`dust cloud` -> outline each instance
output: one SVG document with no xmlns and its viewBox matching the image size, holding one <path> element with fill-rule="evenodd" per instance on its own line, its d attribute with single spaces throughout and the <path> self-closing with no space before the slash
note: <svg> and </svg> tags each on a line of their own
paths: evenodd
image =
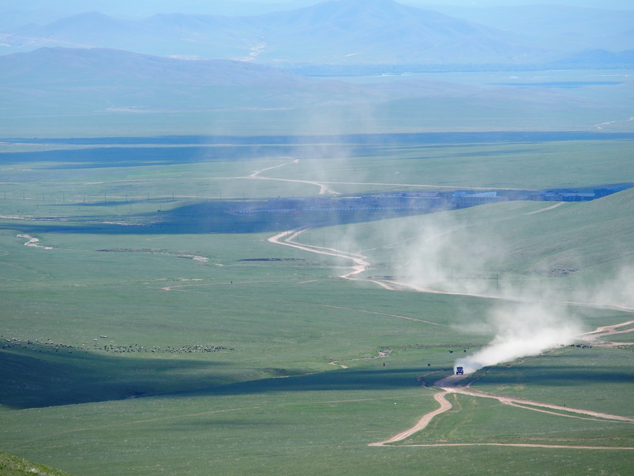
<svg viewBox="0 0 634 476">
<path fill-rule="evenodd" d="M 583 276 L 549 278 L 544 272 L 541 261 L 533 268 L 523 268 L 517 263 L 530 258 L 522 247 L 512 240 L 500 238 L 495 231 L 494 223 L 517 217 L 511 209 L 506 215 L 502 214 L 485 223 L 477 219 L 461 217 L 460 211 L 433 214 L 409 219 L 393 220 L 381 232 L 383 236 L 374 238 L 383 245 L 362 251 L 369 261 L 387 261 L 385 256 L 389 254 L 391 264 L 383 273 L 373 270 L 372 274 L 386 274 L 388 282 L 405 285 L 413 290 L 491 298 L 492 306 L 484 315 L 474 315 L 465 308 L 463 322 L 456 330 L 478 331 L 494 336 L 487 345 L 475 353 L 456 360 L 454 367 L 463 366 L 465 374 L 473 373 L 481 368 L 540 354 L 547 350 L 574 343 L 587 330 L 579 311 L 587 306 L 634 310 L 634 267 L 623 267 L 617 272 L 606 270 L 605 274 L 588 284 Z M 360 226 L 354 235 L 348 234 L 341 236 L 336 246 L 351 250 L 364 250 L 363 235 L 372 231 L 365 226 Z M 572 261 L 576 258 L 567 250 L 566 259 Z M 587 277 L 597 273 L 587 273 Z"/>
<path fill-rule="evenodd" d="M 512 361 L 519 358 L 536 355 L 558 346 L 571 344 L 583 330 L 581 323 L 573 316 L 561 309 L 555 310 L 545 303 L 515 303 L 501 306 L 492 310 L 489 317 L 489 323 L 496 331 L 496 335 L 488 345 L 474 354 L 456 361 L 454 367 L 462 366 L 465 374 L 470 374 L 484 367 Z"/>
</svg>

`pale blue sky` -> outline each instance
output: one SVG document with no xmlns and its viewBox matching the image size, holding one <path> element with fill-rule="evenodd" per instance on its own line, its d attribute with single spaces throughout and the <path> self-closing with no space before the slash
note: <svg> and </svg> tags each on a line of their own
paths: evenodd
<svg viewBox="0 0 634 476">
<path fill-rule="evenodd" d="M 127 0 L 22 0 L 18 2 L 14 0 L 0 0 L 0 11 L 44 9 L 62 11 L 88 11 L 93 10 L 107 12 L 140 11 L 144 10 L 151 11 L 176 12 L 198 10 L 207 13 L 213 10 L 231 9 L 243 11 L 244 14 L 255 13 L 264 6 L 275 5 L 289 7 L 293 5 L 300 6 L 313 3 L 319 3 L 319 0 L 174 0 L 136 0 L 131 2 Z M 550 4 L 601 8 L 628 9 L 634 9 L 634 0 L 462 0 L 401 0 L 401 3 L 422 6 L 431 6 L 435 5 L 479 7 L 529 5 L 527 4 Z"/>
</svg>

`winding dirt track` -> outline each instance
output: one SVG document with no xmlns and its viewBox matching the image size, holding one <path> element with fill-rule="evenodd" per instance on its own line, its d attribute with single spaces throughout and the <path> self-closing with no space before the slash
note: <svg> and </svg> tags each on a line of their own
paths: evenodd
<svg viewBox="0 0 634 476">
<path fill-rule="evenodd" d="M 602 450 L 634 450 L 634 447 L 609 447 L 587 446 L 557 445 L 533 444 L 523 444 L 501 443 L 442 443 L 438 444 L 428 444 L 406 445 L 399 445 L 395 447 L 454 447 L 477 446 L 487 446 L 510 447 L 539 448 L 557 449 Z"/>
<path fill-rule="evenodd" d="M 314 253 L 349 259 L 354 262 L 353 271 L 339 277 L 344 279 L 372 282 L 388 290 L 395 291 L 404 288 L 408 288 L 418 292 L 433 294 L 464 296 L 475 297 L 505 301 L 521 302 L 526 300 L 520 297 L 492 295 L 494 294 L 467 293 L 456 291 L 445 291 L 423 287 L 415 284 L 390 280 L 359 279 L 354 277 L 366 270 L 370 263 L 364 260 L 360 254 L 348 253 L 331 248 L 324 248 L 311 245 L 305 245 L 292 241 L 302 233 L 310 229 L 310 227 L 305 228 L 285 231 L 274 236 L 267 240 L 271 243 L 290 247 Z M 558 301 L 554 300 L 548 302 L 563 304 L 590 306 L 595 308 L 610 309 L 626 312 L 633 313 L 634 309 L 620 306 L 589 302 L 571 301 Z M 454 231 L 450 230 L 438 236 Z M 541 210 L 542 211 L 553 208 L 551 207 Z M 627 345 L 625 342 L 618 345 Z"/>
<path fill-rule="evenodd" d="M 368 444 L 371 446 L 383 446 L 384 444 L 402 441 L 415 433 L 420 431 L 426 427 L 434 417 L 451 409 L 452 407 L 451 403 L 445 399 L 446 391 L 442 391 L 434 394 L 434 399 L 440 404 L 440 408 L 425 415 L 419 420 L 415 426 L 398 434 L 387 440 L 381 442 Z"/>
<path fill-rule="evenodd" d="M 327 194 L 332 195 L 339 195 L 339 192 L 335 191 L 326 184 L 312 181 L 292 179 L 286 179 L 260 176 L 261 173 L 266 171 L 299 163 L 299 159 L 295 159 L 289 158 L 291 162 L 286 163 L 270 167 L 253 172 L 252 174 L 246 177 L 234 177 L 237 179 L 251 179 L 273 181 L 289 182 L 294 183 L 308 184 L 320 187 L 319 195 L 323 195 Z"/>
<path fill-rule="evenodd" d="M 587 340 L 593 340 L 607 336 L 617 334 L 633 332 L 634 329 L 629 327 L 629 326 L 634 325 L 634 320 L 614 325 L 606 326 L 599 327 L 593 331 L 581 335 Z M 622 330 L 616 330 L 622 327 L 627 327 L 628 325 L 628 329 Z M 624 345 L 621 342 L 620 345 Z"/>
<path fill-rule="evenodd" d="M 533 212 L 527 213 L 526 212 L 525 216 L 528 216 L 540 213 L 554 209 L 560 207 L 560 206 L 565 204 L 565 202 L 560 202 L 556 204 L 549 207 L 538 210 Z"/>
<path fill-rule="evenodd" d="M 434 384 L 442 389 L 434 395 L 434 399 L 440 404 L 439 408 L 426 414 L 411 428 L 401 432 L 386 440 L 369 444 L 369 446 L 383 446 L 387 444 L 402 441 L 427 427 L 433 418 L 450 410 L 453 406 L 446 399 L 447 393 L 457 393 L 474 397 L 495 399 L 503 404 L 526 410 L 550 414 L 557 416 L 590 420 L 604 420 L 634 423 L 634 418 L 545 403 L 502 395 L 491 394 L 467 387 L 455 386 L 459 381 L 466 377 L 453 375 L 440 380 Z M 302 245 L 291 241 L 309 228 L 299 230 L 285 231 L 268 239 L 269 242 L 314 253 L 350 259 L 355 263 L 353 271 L 340 277 L 344 279 L 356 280 L 352 277 L 364 271 L 369 265 L 362 256 L 343 252 L 333 249 L 323 248 L 310 245 Z M 492 443 L 439 443 L 437 444 L 403 445 L 397 446 L 416 447 L 484 446 L 499 446 L 533 448 L 566 449 L 634 450 L 634 447 L 577 446 L 563 445 Z M 633 331 L 629 328 L 621 331 L 616 329 L 634 324 L 634 320 L 614 325 L 600 327 L 595 330 L 580 336 L 588 340 L 592 340 L 609 335 Z M 390 284 L 409 287 L 420 292 L 443 294 L 466 294 L 445 292 L 422 288 L 403 283 L 389 281 Z M 395 290 L 384 283 L 372 280 L 367 280 L 380 285 L 386 289 Z M 496 296 L 472 295 L 487 298 L 496 298 Z M 541 211 L 555 208 L 553 206 Z M 631 309 L 623 309 L 631 312 Z"/>
<path fill-rule="evenodd" d="M 43 249 L 47 250 L 51 250 L 54 248 L 46 246 L 42 246 L 38 244 L 40 240 L 38 238 L 34 238 L 31 236 L 27 234 L 20 234 L 16 236 L 19 238 L 23 238 L 29 240 L 24 245 L 28 247 L 40 248 Z"/>
<path fill-rule="evenodd" d="M 285 231 L 274 236 L 267 240 L 271 243 L 286 246 L 318 254 L 348 259 L 352 260 L 354 264 L 353 271 L 342 276 L 340 276 L 342 279 L 357 280 L 353 277 L 359 274 L 366 270 L 370 263 L 364 260 L 363 257 L 357 254 L 349 253 L 330 248 L 323 248 L 310 245 L 304 245 L 294 242 L 293 239 L 310 228 L 303 228 L 305 229 Z M 362 280 L 372 282 L 388 290 L 396 290 L 387 283 L 374 280 Z"/>
<path fill-rule="evenodd" d="M 536 407 L 587 416 L 607 420 L 634 423 L 634 418 L 626 417 L 588 410 L 581 409 L 564 406 L 545 403 L 524 399 L 501 395 L 496 395 L 472 389 L 468 387 L 449 387 L 444 389 L 449 393 L 456 393 L 476 397 L 496 399 L 501 403 L 534 411 L 542 411 L 532 407 Z M 550 412 L 559 416 L 570 417 L 574 415 L 566 415 L 560 413 Z M 531 407 L 523 406 L 527 405 Z"/>
<path fill-rule="evenodd" d="M 402 441 L 427 427 L 434 417 L 451 409 L 453 405 L 444 398 L 450 393 L 456 393 L 474 397 L 495 399 L 503 404 L 526 410 L 534 411 L 569 418 L 599 421 L 605 420 L 629 423 L 634 423 L 634 418 L 594 411 L 534 401 L 510 396 L 493 394 L 456 385 L 467 376 L 453 375 L 434 382 L 442 390 L 434 395 L 434 399 L 440 404 L 440 408 L 425 415 L 413 427 L 398 434 L 387 440 L 369 444 L 369 446 L 383 446 L 387 444 Z M 479 446 L 500 446 L 534 448 L 567 449 L 629 450 L 634 450 L 634 447 L 577 446 L 559 445 L 531 444 L 491 443 L 439 443 L 437 444 L 403 445 L 398 446 L 417 447 Z M 631 332 L 631 328 L 621 332 L 616 329 L 634 324 L 634 320 L 618 324 L 600 327 L 595 330 L 583 335 L 592 338 L 601 337 L 617 333 Z"/>
<path fill-rule="evenodd" d="M 437 381 L 436 385 L 441 387 L 441 391 L 433 395 L 434 399 L 440 404 L 440 408 L 424 415 L 413 427 L 398 434 L 387 440 L 369 444 L 369 446 L 383 446 L 387 444 L 402 441 L 427 427 L 434 417 L 446 412 L 452 408 L 452 404 L 445 399 L 446 395 L 450 393 L 456 393 L 476 397 L 497 399 L 500 403 L 522 409 L 555 415 L 564 417 L 598 421 L 605 420 L 634 423 L 634 418 L 626 417 L 599 412 L 545 403 L 502 395 L 491 394 L 466 387 L 452 386 L 464 377 L 453 376 Z M 404 445 L 398 446 L 418 447 L 469 446 L 498 446 L 571 449 L 601 449 L 624 450 L 634 450 L 634 447 L 571 446 L 536 444 L 478 443 L 440 443 L 436 444 Z M 566 412 L 567 414 L 556 412 Z"/>
</svg>

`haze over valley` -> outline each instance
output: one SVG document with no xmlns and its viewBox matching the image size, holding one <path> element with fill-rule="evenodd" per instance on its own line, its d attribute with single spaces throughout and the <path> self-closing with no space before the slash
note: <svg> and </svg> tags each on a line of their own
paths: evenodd
<svg viewBox="0 0 634 476">
<path fill-rule="evenodd" d="M 549 5 L 538 1 L 308 0 L 181 1 L 26 0 L 0 3 L 0 467 L 0 475 L 40 474 L 71 475 L 224 474 L 364 475 L 473 474 L 623 475 L 632 473 L 634 365 L 634 10 L 628 1 L 563 0 Z"/>
</svg>

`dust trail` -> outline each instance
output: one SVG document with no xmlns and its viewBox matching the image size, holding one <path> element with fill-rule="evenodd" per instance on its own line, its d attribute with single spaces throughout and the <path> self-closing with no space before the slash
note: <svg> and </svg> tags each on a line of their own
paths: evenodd
<svg viewBox="0 0 634 476">
<path fill-rule="evenodd" d="M 364 271 L 371 264 L 362 259 L 361 255 L 337 250 L 333 248 L 325 248 L 312 245 L 300 244 L 292 240 L 302 233 L 310 229 L 310 226 L 302 229 L 284 231 L 268 239 L 270 243 L 286 246 L 313 253 L 353 260 L 355 264 L 354 271 L 340 277 L 355 280 L 351 277 Z M 408 288 L 422 293 L 474 297 L 501 301 L 525 303 L 535 302 L 535 300 L 522 297 L 510 296 L 504 296 L 486 293 L 451 291 L 447 291 L 426 287 L 409 282 L 390 280 L 378 280 L 367 279 L 363 281 L 372 282 L 386 289 L 395 291 L 401 288 Z M 594 302 L 567 300 L 558 300 L 548 299 L 540 302 L 558 304 L 569 304 L 604 309 L 611 309 L 626 312 L 634 312 L 631 308 Z M 468 228 L 468 226 L 451 229 L 434 236 L 436 238 L 450 233 L 459 229 Z"/>
<path fill-rule="evenodd" d="M 490 311 L 489 322 L 496 330 L 495 336 L 488 345 L 473 354 L 456 360 L 455 367 L 463 367 L 465 374 L 470 374 L 484 367 L 492 366 L 504 362 L 509 362 L 522 357 L 538 355 L 547 350 L 574 343 L 582 331 L 582 325 L 580 321 L 567 313 L 564 309 L 555 309 L 543 302 L 532 303 L 528 302 L 521 303 L 509 303 Z"/>
</svg>

